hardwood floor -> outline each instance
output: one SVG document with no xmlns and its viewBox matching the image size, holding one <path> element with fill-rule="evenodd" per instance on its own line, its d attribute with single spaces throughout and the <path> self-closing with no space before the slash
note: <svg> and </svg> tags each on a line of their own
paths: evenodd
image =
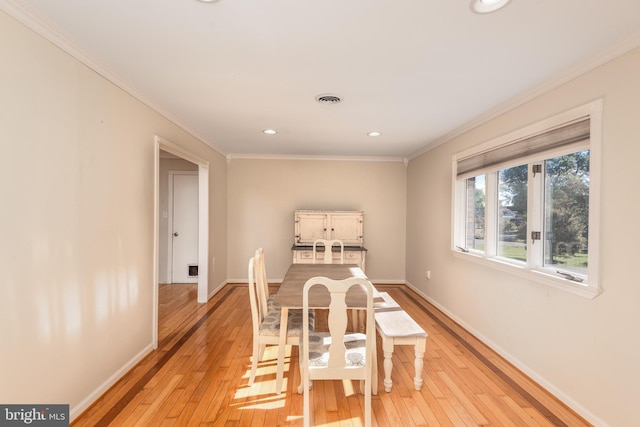
<svg viewBox="0 0 640 427">
<path fill-rule="evenodd" d="M 206 304 L 196 304 L 196 285 L 160 285 L 159 348 L 128 373 L 90 408 L 73 422 L 72 426 L 298 426 L 302 424 L 302 396 L 295 391 L 300 381 L 296 348 L 288 348 L 285 375 L 286 392 L 275 395 L 275 346 L 266 352 L 252 387 L 247 387 L 252 341 L 251 317 L 246 284 L 229 284 Z M 588 423 L 404 285 L 376 285 L 378 289 L 388 292 L 429 334 L 423 372 L 424 385 L 420 392 L 413 389 L 413 354 L 411 346 L 397 346 L 393 358 L 393 391 L 387 394 L 382 387 L 382 354 L 378 338 L 379 394 L 373 397 L 373 426 L 588 426 Z M 316 381 L 312 392 L 316 425 L 333 426 L 363 426 L 363 397 L 348 384 L 337 381 Z"/>
</svg>

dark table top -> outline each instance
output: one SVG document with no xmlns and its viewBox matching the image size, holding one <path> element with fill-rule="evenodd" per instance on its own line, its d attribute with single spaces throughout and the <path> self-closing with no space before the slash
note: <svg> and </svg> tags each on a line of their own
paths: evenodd
<svg viewBox="0 0 640 427">
<path fill-rule="evenodd" d="M 302 292 L 305 282 L 313 277 L 322 276 L 337 280 L 353 277 L 357 277 L 366 278 L 367 277 L 359 266 L 354 264 L 292 264 L 286 274 L 273 302 L 278 306 L 292 308 L 302 308 Z M 327 290 L 324 286 L 317 286 L 310 289 L 309 297 L 310 307 L 317 308 L 328 308 L 330 301 L 330 296 Z M 363 291 L 354 286 L 347 293 L 347 305 L 350 307 L 366 307 L 366 296 Z"/>
</svg>

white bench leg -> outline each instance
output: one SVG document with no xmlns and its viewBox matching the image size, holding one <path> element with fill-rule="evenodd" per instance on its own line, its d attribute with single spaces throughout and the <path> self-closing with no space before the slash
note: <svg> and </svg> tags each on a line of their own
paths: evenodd
<svg viewBox="0 0 640 427">
<path fill-rule="evenodd" d="M 415 360 L 414 364 L 415 366 L 415 370 L 414 385 L 416 390 L 420 391 L 423 383 L 421 376 L 422 371 L 424 363 L 423 361 L 426 348 L 426 338 L 420 338 L 422 337 L 416 339 L 415 348 Z"/>
<path fill-rule="evenodd" d="M 381 335 L 382 339 L 382 347 L 384 355 L 384 387 L 386 392 L 391 392 L 392 386 L 391 374 L 392 370 L 392 359 L 395 343 L 394 338 Z M 415 358 L 414 365 L 415 369 L 414 386 L 417 391 L 421 390 L 423 383 L 421 376 L 424 364 L 424 354 L 426 350 L 426 338 L 422 337 L 416 337 L 414 344 Z M 401 338 L 398 344 L 411 344 L 402 339 Z"/>
<path fill-rule="evenodd" d="M 392 385 L 391 374 L 393 364 L 392 363 L 392 358 L 394 347 L 394 342 L 393 338 L 382 336 L 382 345 L 384 356 L 384 360 L 383 364 L 384 370 L 384 387 L 386 392 L 391 392 Z"/>
</svg>

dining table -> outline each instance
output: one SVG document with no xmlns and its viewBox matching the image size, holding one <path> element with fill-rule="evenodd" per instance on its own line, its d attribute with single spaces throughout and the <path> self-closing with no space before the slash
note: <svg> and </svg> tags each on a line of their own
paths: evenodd
<svg viewBox="0 0 640 427">
<path fill-rule="evenodd" d="M 274 305 L 281 309 L 281 318 L 276 375 L 276 393 L 281 394 L 284 372 L 284 364 L 287 330 L 288 313 L 290 309 L 301 309 L 303 305 L 303 287 L 308 280 L 314 277 L 326 277 L 336 280 L 341 280 L 353 277 L 367 278 L 364 272 L 357 264 L 311 264 L 293 263 L 289 268 L 274 298 Z M 323 286 L 314 286 L 309 291 L 309 309 L 329 309 L 331 297 L 327 289 Z M 357 287 L 353 287 L 347 292 L 345 300 L 348 308 L 361 309 L 366 308 L 367 297 L 365 291 Z"/>
</svg>

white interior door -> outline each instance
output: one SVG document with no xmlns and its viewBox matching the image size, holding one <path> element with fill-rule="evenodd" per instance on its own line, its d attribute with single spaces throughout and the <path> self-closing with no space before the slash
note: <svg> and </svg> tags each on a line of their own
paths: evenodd
<svg viewBox="0 0 640 427">
<path fill-rule="evenodd" d="M 171 210 L 172 214 L 171 229 L 171 259 L 172 272 L 171 277 L 172 283 L 198 283 L 198 277 L 198 177 L 197 173 L 179 173 L 171 172 L 172 203 Z"/>
</svg>

